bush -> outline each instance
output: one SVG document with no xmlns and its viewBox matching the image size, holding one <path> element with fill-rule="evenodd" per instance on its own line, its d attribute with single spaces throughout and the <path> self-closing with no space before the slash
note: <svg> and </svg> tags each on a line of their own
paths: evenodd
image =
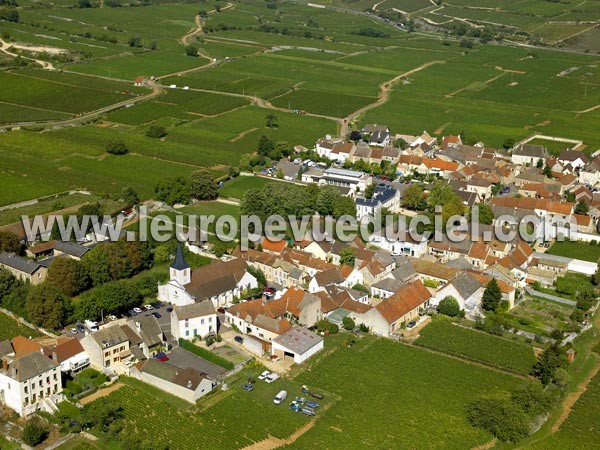
<svg viewBox="0 0 600 450">
<path fill-rule="evenodd" d="M 438 312 L 447 316 L 454 317 L 459 316 L 461 311 L 458 301 L 454 297 L 450 296 L 447 296 L 441 300 L 438 306 Z"/>
<path fill-rule="evenodd" d="M 327 331 L 331 334 L 335 334 L 339 332 L 339 327 L 335 324 L 323 319 L 315 323 L 315 327 L 319 332 L 323 332 Z"/>
<path fill-rule="evenodd" d="M 516 442 L 527 436 L 530 428 L 529 419 L 522 408 L 508 400 L 496 399 L 481 399 L 469 405 L 468 412 L 468 419 L 472 425 L 485 429 L 491 433 L 500 440 L 508 442 Z"/>
<path fill-rule="evenodd" d="M 356 327 L 355 323 L 353 319 L 349 317 L 344 317 L 343 320 L 343 326 L 345 330 L 352 330 Z"/>
<path fill-rule="evenodd" d="M 120 140 L 115 139 L 110 141 L 109 141 L 107 145 L 106 150 L 109 154 L 118 155 L 122 155 L 127 154 L 128 150 L 124 142 Z"/>
<path fill-rule="evenodd" d="M 167 133 L 165 127 L 157 125 L 151 125 L 148 129 L 146 133 L 147 138 L 148 137 L 155 138 L 160 138 L 165 137 Z"/>
<path fill-rule="evenodd" d="M 31 446 L 35 446 L 39 444 L 45 440 L 49 433 L 49 429 L 48 425 L 38 418 L 34 417 L 26 422 L 23 428 L 22 439 L 26 444 Z"/>
</svg>

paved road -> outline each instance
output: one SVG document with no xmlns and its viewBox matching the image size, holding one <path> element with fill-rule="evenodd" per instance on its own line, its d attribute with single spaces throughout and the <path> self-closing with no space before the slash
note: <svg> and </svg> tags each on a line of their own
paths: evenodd
<svg viewBox="0 0 600 450">
<path fill-rule="evenodd" d="M 538 297 L 546 299 L 564 304 L 570 306 L 577 306 L 577 302 L 560 297 L 533 290 L 529 288 L 525 288 L 525 290 L 529 295 Z"/>
</svg>

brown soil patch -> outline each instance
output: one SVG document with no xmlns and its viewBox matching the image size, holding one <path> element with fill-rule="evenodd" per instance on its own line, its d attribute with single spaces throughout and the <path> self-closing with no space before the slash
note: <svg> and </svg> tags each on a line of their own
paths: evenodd
<svg viewBox="0 0 600 450">
<path fill-rule="evenodd" d="M 110 155 L 107 153 L 103 153 L 97 156 L 99 157 L 95 158 L 99 161 L 101 161 L 108 157 Z"/>
<path fill-rule="evenodd" d="M 102 128 L 108 128 L 113 126 L 114 124 L 111 122 L 104 121 L 97 123 L 96 126 Z"/>
<path fill-rule="evenodd" d="M 438 134 L 436 135 L 442 134 L 444 130 L 448 125 L 448 123 L 446 123 L 442 125 L 435 130 L 434 129 L 433 134 Z"/>
<path fill-rule="evenodd" d="M 509 87 L 513 87 L 519 85 L 519 83 L 517 82 L 512 82 L 508 84 Z"/>
<path fill-rule="evenodd" d="M 497 441 L 497 439 L 495 438 L 490 441 L 484 444 L 474 447 L 473 448 L 472 450 L 487 450 L 492 448 L 496 445 Z"/>
<path fill-rule="evenodd" d="M 270 435 L 265 439 L 250 445 L 244 448 L 244 450 L 270 450 L 278 448 L 282 446 L 287 445 L 294 443 L 297 439 L 310 430 L 314 425 L 316 421 L 311 421 L 306 424 L 291 435 L 285 439 L 281 439 Z"/>
<path fill-rule="evenodd" d="M 551 122 L 550 120 L 546 120 L 544 121 L 543 121 L 535 125 L 537 127 L 542 126 L 546 126 L 550 124 Z"/>
<path fill-rule="evenodd" d="M 58 170 L 61 171 L 66 171 L 71 170 L 71 168 L 67 166 L 61 166 L 63 167 L 59 167 Z"/>
<path fill-rule="evenodd" d="M 106 388 L 99 390 L 92 394 L 80 400 L 80 403 L 85 405 L 99 398 L 105 397 L 124 386 L 122 383 L 117 382 L 110 386 Z"/>
</svg>

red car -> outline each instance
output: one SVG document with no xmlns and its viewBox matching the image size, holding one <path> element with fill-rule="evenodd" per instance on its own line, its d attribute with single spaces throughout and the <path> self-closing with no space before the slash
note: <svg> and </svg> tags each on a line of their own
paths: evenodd
<svg viewBox="0 0 600 450">
<path fill-rule="evenodd" d="M 154 359 L 164 362 L 169 360 L 168 356 L 165 353 L 161 352 L 156 355 L 155 355 Z"/>
</svg>

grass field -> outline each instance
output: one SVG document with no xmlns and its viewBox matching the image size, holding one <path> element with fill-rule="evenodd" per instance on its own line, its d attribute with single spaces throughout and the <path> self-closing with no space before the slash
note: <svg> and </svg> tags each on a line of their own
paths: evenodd
<svg viewBox="0 0 600 450">
<path fill-rule="evenodd" d="M 592 245 L 588 243 L 580 242 L 569 242 L 566 241 L 562 242 L 555 242 L 546 252 L 552 255 L 561 256 L 578 259 L 596 263 L 600 258 L 600 246 Z"/>
<path fill-rule="evenodd" d="M 230 181 L 226 182 L 219 192 L 219 196 L 228 198 L 241 199 L 246 191 L 253 189 L 259 189 L 270 183 L 277 182 L 269 179 L 258 177 L 254 177 L 240 176 Z"/>
<path fill-rule="evenodd" d="M 536 360 L 531 346 L 515 342 L 481 332 L 464 328 L 441 319 L 434 321 L 422 330 L 416 344 L 453 355 L 463 356 L 470 359 L 527 376 Z"/>
<path fill-rule="evenodd" d="M 19 323 L 11 317 L 3 313 L 0 313 L 0 341 L 13 338 L 16 336 L 21 335 L 27 337 L 35 337 L 41 335 L 37 331 L 24 325 Z"/>
</svg>

